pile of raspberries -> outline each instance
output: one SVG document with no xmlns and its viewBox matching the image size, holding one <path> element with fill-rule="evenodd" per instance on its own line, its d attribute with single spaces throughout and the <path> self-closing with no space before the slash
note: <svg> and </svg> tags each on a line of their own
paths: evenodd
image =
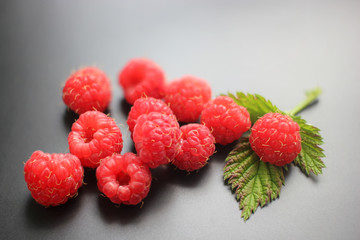
<svg viewBox="0 0 360 240">
<path fill-rule="evenodd" d="M 238 139 L 251 128 L 250 115 L 246 108 L 238 105 L 230 97 L 222 96 L 211 99 L 211 89 L 206 80 L 192 76 L 185 76 L 167 83 L 162 69 L 151 60 L 141 58 L 130 60 L 120 72 L 118 79 L 127 102 L 132 105 L 127 122 L 137 154 L 129 152 L 121 154 L 123 146 L 122 134 L 114 119 L 103 113 L 107 109 L 112 97 L 110 80 L 103 71 L 95 67 L 85 67 L 71 74 L 67 80 L 63 89 L 63 102 L 80 117 L 74 122 L 68 137 L 69 153 L 45 153 L 39 150 L 34 152 L 24 166 L 25 180 L 33 198 L 42 206 L 56 206 L 77 195 L 78 189 L 83 185 L 84 167 L 96 169 L 97 184 L 100 191 L 114 203 L 135 205 L 140 203 L 149 194 L 152 178 L 150 169 L 167 164 L 172 164 L 179 169 L 187 171 L 195 171 L 205 166 L 215 150 L 215 143 L 226 145 Z M 290 163 L 301 150 L 299 127 L 291 118 L 278 113 L 270 113 L 265 115 L 254 124 L 250 136 L 251 147 L 259 156 L 261 160 L 280 166 Z"/>
</svg>

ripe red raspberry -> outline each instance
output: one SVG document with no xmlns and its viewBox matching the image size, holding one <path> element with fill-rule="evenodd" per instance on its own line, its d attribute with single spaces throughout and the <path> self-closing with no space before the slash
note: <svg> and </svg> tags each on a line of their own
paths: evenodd
<svg viewBox="0 0 360 240">
<path fill-rule="evenodd" d="M 169 106 L 164 102 L 162 100 L 149 97 L 147 98 L 140 98 L 135 101 L 133 106 L 132 106 L 128 116 L 127 124 L 128 124 L 130 132 L 133 132 L 135 126 L 137 121 L 138 117 L 143 114 L 147 114 L 151 112 L 157 112 L 168 115 L 173 115 L 173 113 Z"/>
<path fill-rule="evenodd" d="M 216 142 L 220 144 L 225 145 L 234 141 L 240 138 L 244 132 L 248 131 L 251 125 L 250 116 L 247 110 L 243 107 L 236 104 L 232 98 L 225 96 L 219 96 L 206 104 L 201 114 L 201 122 L 211 130 Z"/>
<path fill-rule="evenodd" d="M 164 98 L 165 102 L 167 102 L 179 121 L 184 122 L 196 122 L 199 117 L 204 106 L 211 98 L 211 88 L 209 84 L 204 80 L 196 77 L 190 76 L 185 76 L 177 80 L 170 82 L 166 88 Z"/>
<path fill-rule="evenodd" d="M 156 112 L 150 112 L 152 113 L 142 115 L 137 119 L 137 123 L 134 129 L 133 138 L 138 155 L 141 161 L 148 165 L 150 168 L 154 168 L 162 164 L 166 164 L 172 161 L 179 152 L 181 132 L 177 121 L 174 115 L 170 116 Z"/>
<path fill-rule="evenodd" d="M 122 87 L 124 91 L 126 101 L 132 105 L 135 101 L 135 100 L 144 96 L 158 98 L 162 98 L 164 90 L 165 84 L 165 76 L 161 68 L 152 61 L 147 59 L 140 58 L 136 59 L 133 59 L 129 61 L 119 74 L 119 83 Z"/>
<path fill-rule="evenodd" d="M 150 169 L 142 163 L 134 153 L 126 153 L 123 155 L 115 154 L 102 160 L 96 171 L 97 183 L 99 190 L 105 194 L 113 203 L 120 204 L 136 205 L 142 201 L 147 196 L 150 189 L 152 179 Z"/>
<path fill-rule="evenodd" d="M 40 204 L 44 206 L 55 206 L 66 203 L 69 198 L 76 196 L 78 190 L 82 185 L 84 171 L 80 161 L 77 157 L 69 153 L 65 154 L 57 153 L 49 154 L 38 150 L 34 152 L 25 164 L 24 171 L 25 180 L 33 198 Z"/>
<path fill-rule="evenodd" d="M 68 140 L 70 152 L 78 157 L 84 167 L 95 168 L 97 167 L 102 159 L 115 153 L 120 153 L 123 146 L 122 133 L 114 120 L 101 112 L 95 111 L 89 111 L 80 115 L 79 119 L 73 123 L 71 132 L 69 133 Z"/>
<path fill-rule="evenodd" d="M 201 124 L 197 124 L 195 123 L 182 126 L 180 129 L 182 133 L 182 139 L 181 148 L 179 153 L 173 162 L 173 164 L 181 170 L 192 171 L 202 168 L 207 162 L 210 156 L 214 153 L 215 149 L 215 139 L 208 128 Z"/>
<path fill-rule="evenodd" d="M 111 99 L 111 87 L 110 82 L 107 76 L 99 69 L 95 67 L 85 67 L 71 74 L 67 80 L 63 89 L 63 93 L 62 97 L 65 104 L 72 110 L 79 114 L 81 114 L 87 111 L 92 110 L 104 111 L 107 107 Z"/>
<path fill-rule="evenodd" d="M 301 142 L 300 129 L 299 125 L 288 116 L 277 113 L 267 113 L 256 121 L 251 130 L 249 141 L 252 148 L 262 161 L 271 163 L 278 166 L 282 166 L 293 161 L 300 152 L 301 150 Z"/>
</svg>

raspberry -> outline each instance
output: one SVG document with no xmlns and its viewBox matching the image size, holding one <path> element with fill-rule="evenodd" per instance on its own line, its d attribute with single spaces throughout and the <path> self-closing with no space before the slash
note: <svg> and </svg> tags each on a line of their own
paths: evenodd
<svg viewBox="0 0 360 240">
<path fill-rule="evenodd" d="M 102 159 L 114 153 L 120 153 L 123 146 L 122 133 L 114 120 L 101 112 L 95 111 L 88 111 L 81 115 L 77 121 L 73 123 L 71 132 L 69 133 L 68 140 L 70 152 L 78 157 L 84 167 L 95 168 L 97 167 Z"/>
<path fill-rule="evenodd" d="M 166 164 L 172 161 L 179 152 L 181 131 L 174 115 L 170 116 L 156 112 L 150 112 L 152 113 L 142 115 L 137 119 L 137 123 L 134 129 L 133 138 L 138 155 L 141 161 L 148 165 L 150 168 L 154 168 L 162 164 Z"/>
<path fill-rule="evenodd" d="M 119 83 L 122 87 L 124 91 L 126 101 L 132 105 L 135 101 L 135 100 L 144 96 L 158 98 L 162 98 L 164 90 L 165 82 L 165 76 L 161 68 L 152 61 L 147 59 L 140 58 L 136 59 L 133 59 L 129 61 L 119 74 L 118 79 L 119 79 Z"/>
<path fill-rule="evenodd" d="M 66 203 L 69 198 L 76 196 L 78 190 L 82 185 L 84 171 L 79 159 L 75 156 L 69 153 L 65 154 L 57 153 L 49 154 L 39 150 L 34 152 L 25 164 L 24 171 L 25 180 L 33 198 L 40 204 L 44 206 L 55 206 Z"/>
<path fill-rule="evenodd" d="M 201 114 L 201 122 L 211 130 L 216 142 L 220 144 L 225 145 L 234 141 L 240 138 L 245 131 L 249 130 L 251 125 L 250 116 L 247 110 L 243 107 L 236 104 L 232 98 L 225 96 L 219 96 L 206 104 Z"/>
<path fill-rule="evenodd" d="M 267 113 L 256 121 L 251 130 L 250 139 L 249 137 L 250 144 L 255 153 L 259 156 L 261 160 L 278 166 L 282 166 L 293 161 L 300 152 L 301 150 L 301 142 L 300 129 L 299 125 L 288 116 L 277 113 Z"/>
<path fill-rule="evenodd" d="M 166 87 L 164 99 L 166 103 L 167 102 L 179 121 L 184 122 L 196 122 L 200 115 L 205 103 L 207 103 L 211 98 L 211 89 L 209 84 L 204 80 L 196 77 L 190 76 L 185 76 L 177 80 L 173 81 Z"/>
<path fill-rule="evenodd" d="M 100 191 L 104 193 L 113 203 L 120 204 L 136 205 L 142 201 L 147 196 L 150 189 L 152 179 L 150 170 L 137 157 L 134 153 L 125 153 L 124 155 L 116 154 L 103 159 L 96 171 L 97 184 Z"/>
<path fill-rule="evenodd" d="M 180 152 L 172 163 L 181 170 L 193 171 L 202 168 L 206 164 L 209 157 L 214 153 L 215 149 L 215 144 L 214 146 L 215 139 L 208 128 L 202 124 L 193 124 L 183 125 L 180 129 L 182 133 L 182 142 Z"/>
<path fill-rule="evenodd" d="M 63 93 L 62 97 L 65 104 L 72 110 L 79 114 L 81 114 L 87 111 L 92 110 L 104 111 L 107 107 L 111 99 L 111 87 L 110 82 L 107 76 L 99 69 L 95 67 L 85 67 L 71 74 L 67 80 L 63 89 Z"/>
<path fill-rule="evenodd" d="M 132 106 L 128 116 L 127 124 L 128 124 L 130 132 L 133 132 L 135 126 L 137 121 L 138 117 L 143 114 L 147 114 L 151 112 L 157 112 L 168 115 L 173 115 L 172 111 L 166 103 L 159 99 L 149 97 L 147 98 L 140 98 L 135 101 L 133 106 Z"/>
</svg>

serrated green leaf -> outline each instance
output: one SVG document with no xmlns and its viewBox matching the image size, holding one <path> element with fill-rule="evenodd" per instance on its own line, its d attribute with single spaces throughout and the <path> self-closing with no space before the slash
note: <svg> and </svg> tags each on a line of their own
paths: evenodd
<svg viewBox="0 0 360 240">
<path fill-rule="evenodd" d="M 243 138 L 226 159 L 226 164 L 224 168 L 224 178 L 235 193 L 242 213 L 241 215 L 245 221 L 254 213 L 259 206 L 263 207 L 273 200 L 279 197 L 281 188 L 284 183 L 284 177 L 283 170 L 287 170 L 287 166 L 279 167 L 260 161 L 259 157 L 252 151 L 248 138 Z M 238 104 L 245 107 L 250 114 L 252 125 L 259 118 L 269 112 L 277 112 L 291 116 L 300 126 L 300 130 L 302 149 L 300 153 L 293 162 L 297 166 L 308 176 L 311 172 L 316 175 L 321 174 L 325 165 L 322 159 L 325 155 L 320 145 L 324 143 L 319 129 L 309 124 L 303 119 L 295 115 L 306 107 L 317 98 L 322 89 L 316 88 L 309 92 L 306 99 L 293 110 L 286 113 L 280 110 L 268 100 L 257 94 L 245 94 L 241 92 L 237 92 L 235 96 L 229 92 L 228 96 L 232 98 Z"/>
<path fill-rule="evenodd" d="M 325 165 L 322 159 L 325 155 L 322 148 L 320 146 L 323 142 L 319 129 L 307 123 L 305 120 L 298 116 L 292 116 L 293 120 L 297 122 L 300 126 L 300 130 L 302 149 L 300 153 L 293 162 L 296 166 L 300 167 L 301 170 L 308 175 L 312 172 L 317 175 L 322 173 L 322 168 L 325 168 Z"/>
<path fill-rule="evenodd" d="M 282 113 L 279 109 L 268 100 L 265 99 L 265 98 L 258 94 L 246 94 L 242 92 L 237 92 L 236 95 L 229 93 L 228 96 L 232 98 L 237 104 L 242 106 L 246 108 L 249 112 L 252 124 L 260 117 L 269 112 L 278 112 Z"/>
<path fill-rule="evenodd" d="M 245 221 L 254 213 L 258 206 L 262 207 L 273 200 L 279 197 L 281 188 L 284 183 L 283 168 L 260 161 L 259 157 L 253 151 L 250 146 L 249 138 L 242 138 L 239 144 L 231 151 L 226 159 L 226 164 L 224 168 L 224 178 L 235 192 L 237 200 L 239 200 L 239 204 L 242 211 L 241 215 Z"/>
</svg>

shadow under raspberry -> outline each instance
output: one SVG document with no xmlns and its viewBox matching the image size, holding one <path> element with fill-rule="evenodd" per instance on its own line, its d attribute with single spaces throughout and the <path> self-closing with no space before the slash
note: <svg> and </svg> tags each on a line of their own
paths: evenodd
<svg viewBox="0 0 360 240">
<path fill-rule="evenodd" d="M 66 131 L 69 132 L 71 131 L 72 124 L 79 118 L 79 115 L 72 111 L 68 108 L 65 108 L 65 110 L 63 114 L 63 118 L 64 126 Z"/>
<path fill-rule="evenodd" d="M 65 204 L 53 207 L 45 207 L 39 204 L 29 195 L 29 197 L 25 206 L 25 211 L 26 223 L 30 228 L 35 229 L 47 229 L 52 230 L 60 227 L 64 224 L 68 224 L 70 218 L 75 218 L 80 207 L 80 201 L 77 197 L 68 200 Z"/>
<path fill-rule="evenodd" d="M 176 194 L 174 185 L 178 185 L 181 187 L 195 187 L 201 183 L 201 182 L 207 174 L 209 166 L 206 166 L 198 172 L 189 173 L 185 171 L 181 171 L 170 165 L 165 165 L 151 170 L 153 180 L 148 196 L 143 201 L 143 202 L 135 206 L 121 204 L 119 205 L 112 203 L 108 198 L 99 195 L 98 200 L 98 205 L 102 218 L 109 223 L 116 222 L 123 225 L 136 223 L 147 216 L 149 217 L 173 205 L 171 200 Z"/>
<path fill-rule="evenodd" d="M 119 100 L 119 109 L 120 109 L 122 114 L 127 117 L 131 109 L 132 105 L 128 103 L 125 99 L 126 98 L 122 98 L 120 102 Z"/>
<path fill-rule="evenodd" d="M 155 176 L 159 176 L 159 178 L 166 178 L 161 181 L 166 181 L 166 182 L 184 187 L 195 187 L 201 184 L 208 172 L 210 167 L 208 163 L 202 168 L 198 170 L 190 172 L 181 170 L 170 164 L 167 167 L 166 165 L 164 169 L 154 169 L 153 171 Z"/>
<path fill-rule="evenodd" d="M 79 195 L 81 196 L 91 195 L 97 192 L 98 192 L 96 174 L 96 169 L 86 168 L 84 168 L 84 174 L 83 185 L 79 190 Z"/>
<path fill-rule="evenodd" d="M 110 223 L 116 222 L 122 225 L 132 224 L 147 216 L 151 217 L 152 214 L 154 214 L 170 203 L 169 199 L 172 191 L 170 186 L 164 182 L 158 180 L 153 174 L 153 178 L 149 194 L 143 201 L 143 202 L 136 205 L 115 204 L 111 202 L 108 198 L 101 194 L 99 194 L 98 199 L 98 205 L 100 212 L 101 217 L 107 222 Z"/>
<path fill-rule="evenodd" d="M 238 143 L 238 141 L 236 141 L 232 143 L 226 145 L 216 144 L 215 153 L 210 157 L 210 161 L 213 160 L 220 162 L 223 162 L 225 166 L 225 160 L 230 152 L 233 150 Z"/>
<path fill-rule="evenodd" d="M 71 218 L 75 218 L 80 207 L 80 206 L 87 205 L 88 201 L 93 201 L 94 195 L 100 194 L 97 187 L 97 182 L 95 173 L 94 169 L 85 168 L 84 173 L 83 186 L 79 188 L 77 196 L 73 198 L 68 200 L 65 204 L 53 207 L 44 207 L 39 204 L 29 195 L 29 198 L 27 202 L 25 211 L 26 221 L 30 227 L 35 228 L 54 228 L 59 227 L 63 224 L 67 224 Z"/>
<path fill-rule="evenodd" d="M 141 203 L 137 205 L 123 205 L 125 204 L 118 205 L 111 202 L 107 197 L 100 195 L 99 194 L 98 201 L 98 205 L 100 212 L 101 217 L 107 222 L 110 223 L 117 222 L 123 225 L 128 225 L 126 224 L 134 223 L 139 216 L 140 216 L 143 211 L 147 211 L 141 206 Z"/>
</svg>

